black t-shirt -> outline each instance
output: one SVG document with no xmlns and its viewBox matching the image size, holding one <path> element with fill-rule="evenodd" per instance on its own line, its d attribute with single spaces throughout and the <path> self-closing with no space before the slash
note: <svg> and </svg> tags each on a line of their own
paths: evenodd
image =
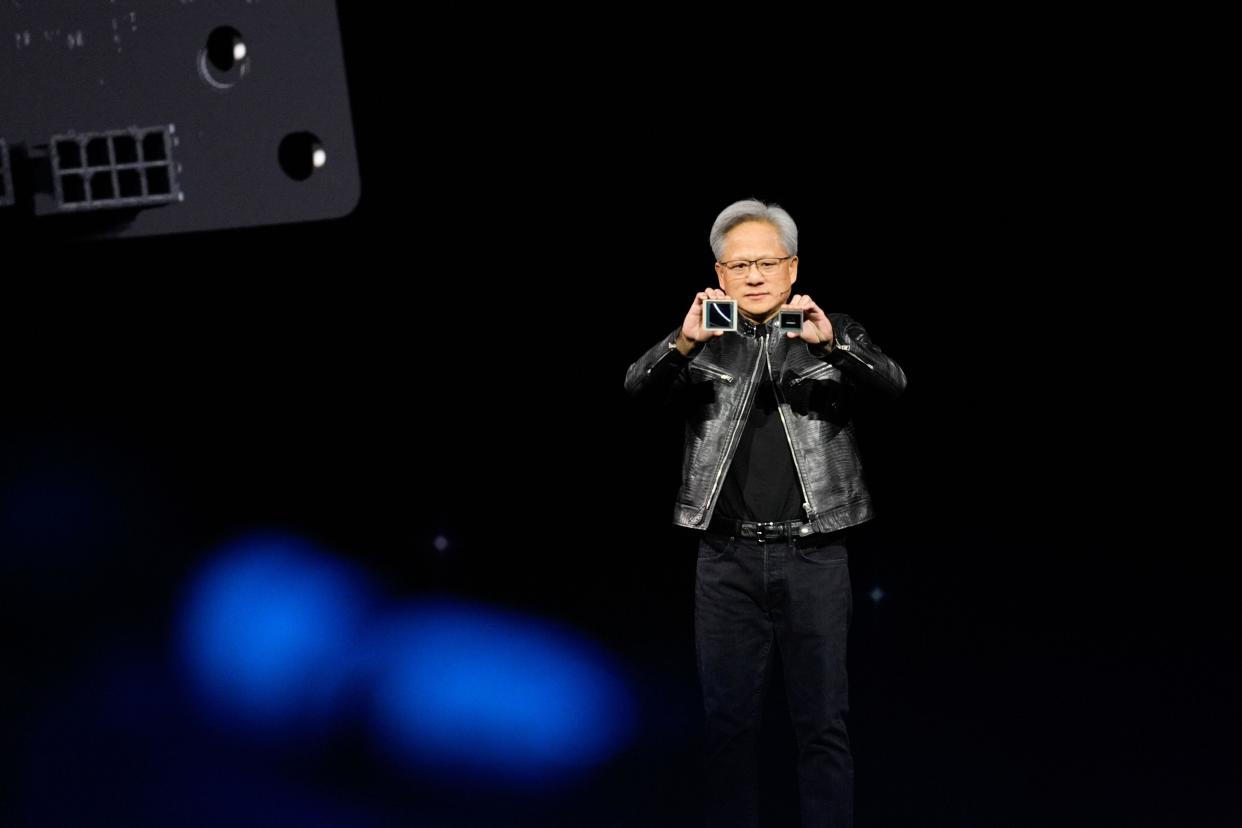
<svg viewBox="0 0 1242 828">
<path fill-rule="evenodd" d="M 719 498 L 715 514 L 726 519 L 770 522 L 803 519 L 802 496 L 790 445 L 781 418 L 770 378 L 765 371 Z"/>
</svg>

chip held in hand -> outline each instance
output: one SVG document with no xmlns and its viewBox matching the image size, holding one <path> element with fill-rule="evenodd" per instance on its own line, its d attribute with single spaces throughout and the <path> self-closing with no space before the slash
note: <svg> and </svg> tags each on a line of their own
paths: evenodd
<svg viewBox="0 0 1242 828">
<path fill-rule="evenodd" d="M 779 311 L 777 329 L 783 332 L 790 332 L 801 333 L 803 327 L 804 315 L 803 310 L 799 309 L 789 309 Z"/>
<path fill-rule="evenodd" d="M 737 304 L 736 300 L 706 299 L 703 304 L 703 329 L 709 331 L 737 331 Z"/>
</svg>

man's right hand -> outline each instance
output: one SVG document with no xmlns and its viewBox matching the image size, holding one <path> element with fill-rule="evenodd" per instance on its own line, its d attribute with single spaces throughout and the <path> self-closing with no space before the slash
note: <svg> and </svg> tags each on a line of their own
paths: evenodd
<svg viewBox="0 0 1242 828">
<path fill-rule="evenodd" d="M 697 294 L 685 318 L 683 325 L 676 342 L 677 349 L 684 355 L 688 355 L 697 343 L 704 342 L 726 332 L 719 330 L 704 330 L 702 326 L 703 316 L 703 302 L 708 299 L 729 299 L 728 295 L 723 290 L 709 287 Z"/>
</svg>

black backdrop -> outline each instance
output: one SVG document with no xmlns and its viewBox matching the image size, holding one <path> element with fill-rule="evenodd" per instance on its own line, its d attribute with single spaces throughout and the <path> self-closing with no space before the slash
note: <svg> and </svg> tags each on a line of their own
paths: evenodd
<svg viewBox="0 0 1242 828">
<path fill-rule="evenodd" d="M 693 818 L 699 725 L 691 629 L 692 539 L 669 526 L 679 448 L 677 427 L 640 418 L 620 391 L 626 365 L 677 324 L 695 291 L 713 282 L 707 232 L 718 209 L 753 195 L 786 206 L 801 226 L 799 289 L 861 320 L 910 377 L 904 398 L 865 409 L 860 438 L 880 516 L 850 550 L 856 602 L 850 661 L 860 825 L 1229 825 L 1240 815 L 1228 796 L 1239 766 L 1223 735 L 1236 721 L 1237 625 L 1226 598 L 1238 566 L 1198 538 L 1176 435 L 1175 376 L 1153 361 L 1149 300 L 1135 293 L 1136 273 L 1162 270 L 1167 252 L 1143 206 L 1150 197 L 1110 115 L 1079 97 L 1048 98 L 1023 85 L 964 84 L 952 68 L 894 77 L 864 73 L 843 93 L 773 97 L 763 85 L 651 81 L 616 82 L 602 67 L 589 95 L 561 81 L 564 62 L 491 75 L 477 86 L 455 86 L 454 62 L 385 53 L 382 24 L 348 9 L 343 20 L 365 194 L 357 213 L 338 222 L 33 250 L 34 277 L 5 288 L 3 450 L 6 483 L 60 470 L 104 499 L 55 516 L 56 532 L 13 533 L 6 543 L 7 628 L 13 638 L 11 803 L 26 825 L 77 822 L 80 808 L 142 821 L 101 793 L 141 777 L 147 740 L 118 736 L 87 709 L 61 740 L 66 755 L 127 757 L 106 771 L 34 752 L 47 721 L 74 698 L 94 698 L 100 663 L 157 664 L 180 582 L 208 547 L 256 525 L 283 526 L 345 552 L 401 594 L 447 590 L 561 619 L 605 642 L 643 675 L 644 730 L 637 746 L 596 782 L 555 800 L 501 801 L 435 790 L 378 768 L 347 746 L 288 773 L 361 802 L 378 825 L 425 817 L 449 824 L 689 824 Z M 776 823 L 793 818 L 792 738 L 775 685 L 764 752 L 765 806 Z M 55 769 L 55 783 L 29 769 L 35 759 Z"/>
</svg>

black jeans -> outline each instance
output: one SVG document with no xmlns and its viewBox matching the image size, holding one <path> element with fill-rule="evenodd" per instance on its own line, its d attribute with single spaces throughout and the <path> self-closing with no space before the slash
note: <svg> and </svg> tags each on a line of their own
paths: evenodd
<svg viewBox="0 0 1242 828">
<path fill-rule="evenodd" d="M 709 534 L 699 542 L 695 591 L 695 630 L 698 670 L 704 698 L 706 725 L 705 791 L 707 826 L 758 826 L 758 790 L 757 738 L 775 645 L 780 648 L 790 713 L 798 748 L 798 785 L 803 827 L 844 828 L 853 822 L 853 766 L 845 720 L 848 710 L 846 643 L 853 609 L 844 531 L 792 540 L 762 542 Z"/>
</svg>

